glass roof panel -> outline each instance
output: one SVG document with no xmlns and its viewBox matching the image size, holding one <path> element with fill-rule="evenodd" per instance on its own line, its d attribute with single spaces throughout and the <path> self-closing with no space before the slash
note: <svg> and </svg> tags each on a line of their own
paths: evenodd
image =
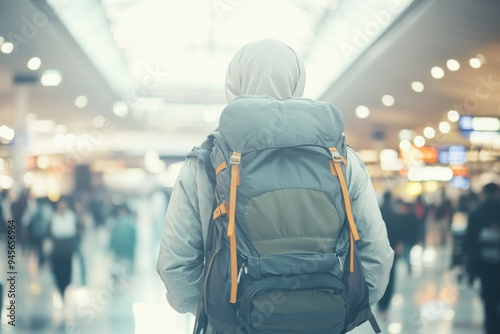
<svg viewBox="0 0 500 334">
<path fill-rule="evenodd" d="M 355 1 L 337 0 L 292 0 L 213 0 L 209 1 L 189 0 L 178 1 L 170 0 L 81 0 L 88 5 L 76 9 L 60 11 L 60 15 L 65 16 L 64 22 L 80 44 L 93 46 L 102 52 L 88 52 L 92 61 L 103 63 L 102 58 L 107 57 L 106 66 L 98 66 L 109 80 L 123 80 L 123 76 L 116 75 L 120 70 L 132 80 L 127 89 L 143 82 L 154 72 L 162 72 L 162 78 L 145 93 L 150 96 L 164 96 L 167 101 L 176 96 L 197 96 L 198 101 L 185 101 L 204 103 L 206 94 L 217 97 L 213 103 L 224 103 L 224 83 L 226 67 L 234 53 L 243 44 L 263 38 L 276 38 L 288 44 L 304 58 L 307 70 L 306 97 L 319 98 L 335 80 L 400 14 L 413 0 L 359 0 Z M 92 29 L 79 29 L 84 18 L 89 22 L 95 22 Z M 117 59 L 117 52 L 124 60 L 125 66 L 109 60 Z M 100 46 L 106 45 L 108 51 L 104 52 L 97 48 L 96 35 Z M 123 90 L 123 85 L 113 84 Z M 100 11 L 95 7 L 100 3 Z M 194 94 L 185 94 L 192 90 Z"/>
</svg>

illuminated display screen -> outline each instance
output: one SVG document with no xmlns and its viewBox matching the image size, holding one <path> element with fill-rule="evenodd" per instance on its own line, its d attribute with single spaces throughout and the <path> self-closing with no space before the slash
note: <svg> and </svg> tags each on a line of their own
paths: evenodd
<svg viewBox="0 0 500 334">
<path fill-rule="evenodd" d="M 443 164 L 461 164 L 466 163 L 467 159 L 466 156 L 467 150 L 465 146 L 459 145 L 455 145 L 447 147 L 440 148 L 438 158 L 439 162 Z"/>
</svg>

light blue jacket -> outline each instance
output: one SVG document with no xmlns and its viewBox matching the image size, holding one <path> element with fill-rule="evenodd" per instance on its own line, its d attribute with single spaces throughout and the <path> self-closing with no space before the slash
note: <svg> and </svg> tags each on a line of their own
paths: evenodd
<svg viewBox="0 0 500 334">
<path fill-rule="evenodd" d="M 157 270 L 167 289 L 167 299 L 172 308 L 181 313 L 189 312 L 195 314 L 203 279 L 204 257 L 204 244 L 213 207 L 214 193 L 203 164 L 198 159 L 188 158 L 181 171 L 174 187 L 167 211 L 163 231 L 157 265 Z M 394 254 L 389 245 L 386 228 L 382 218 L 371 181 L 364 164 L 352 149 L 348 148 L 346 174 L 349 193 L 351 198 L 354 218 L 361 239 L 357 244 L 369 289 L 370 304 L 374 305 L 384 294 L 388 281 Z M 340 243 L 348 240 L 339 240 Z"/>
</svg>

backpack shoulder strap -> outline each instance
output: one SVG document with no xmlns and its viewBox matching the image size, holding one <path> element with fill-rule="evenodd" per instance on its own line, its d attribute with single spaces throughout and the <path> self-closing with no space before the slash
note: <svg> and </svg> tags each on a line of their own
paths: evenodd
<svg viewBox="0 0 500 334">
<path fill-rule="evenodd" d="M 209 179 L 213 187 L 215 187 L 215 183 L 216 181 L 215 176 L 216 174 L 210 158 L 214 143 L 213 144 L 214 136 L 208 136 L 206 140 L 199 146 L 193 148 L 191 152 L 187 154 L 186 158 L 192 157 L 200 159 L 203 163 Z"/>
</svg>

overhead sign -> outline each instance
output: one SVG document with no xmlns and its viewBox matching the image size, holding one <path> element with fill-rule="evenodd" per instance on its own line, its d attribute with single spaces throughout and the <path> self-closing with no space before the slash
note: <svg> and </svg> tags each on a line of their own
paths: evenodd
<svg viewBox="0 0 500 334">
<path fill-rule="evenodd" d="M 467 162 L 467 148 L 462 145 L 453 145 L 451 146 L 439 148 L 439 152 L 438 157 L 439 162 L 443 164 L 463 164 Z"/>
<path fill-rule="evenodd" d="M 461 116 L 459 120 L 459 128 L 461 132 L 465 133 L 469 133 L 473 131 L 488 132 L 495 132 L 500 131 L 500 118 L 496 117 L 485 117 L 465 116 Z"/>
</svg>

